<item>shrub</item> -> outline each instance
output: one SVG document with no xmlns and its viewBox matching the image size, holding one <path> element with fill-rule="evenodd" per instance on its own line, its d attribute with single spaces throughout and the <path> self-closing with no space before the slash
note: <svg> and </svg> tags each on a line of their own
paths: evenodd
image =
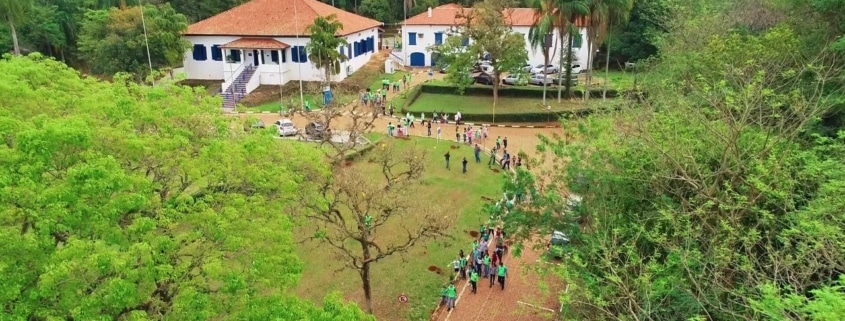
<svg viewBox="0 0 845 321">
<path fill-rule="evenodd" d="M 543 87 L 510 87 L 501 87 L 498 92 L 499 97 L 528 98 L 542 98 L 543 94 Z M 421 92 L 437 94 L 457 94 L 457 88 L 447 84 L 437 84 L 425 83 L 421 85 Z M 493 87 L 474 85 L 466 88 L 464 92 L 465 95 L 482 96 L 493 96 Z M 574 90 L 570 98 L 566 92 L 562 93 L 564 99 L 573 98 L 581 98 L 585 94 L 580 90 Z M 590 98 L 601 98 L 603 93 L 603 89 L 590 89 Z M 606 98 L 614 98 L 619 96 L 619 91 L 608 88 Z M 547 90 L 547 97 L 556 97 L 557 93 L 557 88 L 552 87 Z"/>
</svg>

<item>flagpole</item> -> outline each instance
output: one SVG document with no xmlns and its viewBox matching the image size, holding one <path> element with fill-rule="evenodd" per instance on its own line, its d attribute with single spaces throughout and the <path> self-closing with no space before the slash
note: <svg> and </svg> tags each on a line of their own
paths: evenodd
<svg viewBox="0 0 845 321">
<path fill-rule="evenodd" d="M 144 37 L 148 62 L 151 76 L 153 72 L 153 68 L 152 65 L 149 45 L 148 41 L 147 30 L 145 21 L 144 8 L 143 1 L 139 1 L 140 7 Z M 155 82 L 153 79 L 153 83 Z"/>
<path fill-rule="evenodd" d="M 299 75 L 300 104 L 300 108 L 304 108 L 305 104 L 304 103 L 303 84 L 302 79 L 303 75 L 302 74 L 301 61 L 298 56 L 296 61 L 300 61 L 297 64 Z M 297 40 L 297 44 L 299 44 L 299 37 L 298 20 L 297 1 L 299 0 L 294 0 L 294 19 L 295 27 L 296 31 L 295 36 Z M 297 55 L 301 55 L 301 50 L 297 50 Z M 304 48 L 304 46 L 301 47 Z"/>
</svg>

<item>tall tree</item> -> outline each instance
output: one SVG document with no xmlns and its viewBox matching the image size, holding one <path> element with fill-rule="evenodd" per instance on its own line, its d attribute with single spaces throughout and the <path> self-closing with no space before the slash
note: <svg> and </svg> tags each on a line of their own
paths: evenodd
<svg viewBox="0 0 845 321">
<path fill-rule="evenodd" d="M 290 219 L 278 213 L 297 200 L 292 196 L 312 182 L 299 180 L 300 167 L 321 167 L 322 153 L 312 146 L 277 141 L 270 132 L 246 133 L 233 131 L 236 120 L 219 114 L 219 101 L 191 89 L 166 83 L 151 87 L 128 82 L 124 75 L 111 82 L 92 80 L 54 60 L 35 55 L 0 60 L 0 90 L 17 95 L 0 95 L 0 184 L 0 306 L 0 318 L 11 320 L 199 320 L 222 319 L 255 320 L 373 320 L 355 306 L 344 303 L 337 295 L 328 296 L 323 308 L 290 296 L 286 291 L 295 285 L 303 266 L 296 256 Z"/>
<path fill-rule="evenodd" d="M 0 16 L 8 25 L 12 36 L 14 55 L 21 55 L 21 51 L 18 38 L 16 27 L 26 19 L 28 13 L 28 9 L 32 4 L 31 0 L 0 0 Z"/>
<path fill-rule="evenodd" d="M 588 68 L 585 89 L 584 99 L 586 100 L 590 98 L 594 62 L 593 59 L 600 43 L 602 43 L 609 34 L 609 30 L 615 27 L 622 26 L 627 23 L 634 0 L 590 0 L 588 9 L 590 13 L 587 28 L 587 37 L 588 59 L 586 64 Z M 609 81 L 608 74 L 610 52 L 608 51 L 606 55 L 605 77 L 603 99 L 606 99 L 606 89 Z"/>
<path fill-rule="evenodd" d="M 137 6 L 124 9 L 96 10 L 87 12 L 79 39 L 80 57 L 84 59 L 94 72 L 109 74 L 120 72 L 129 72 L 143 80 L 149 73 L 149 61 L 154 69 L 174 66 L 180 62 L 190 45 L 180 35 L 187 27 L 187 20 L 183 15 L 176 13 L 168 3 L 158 7 L 150 5 L 142 7 Z M 143 25 L 141 18 L 141 10 L 144 10 L 144 17 L 146 24 L 147 39 L 145 40 Z M 147 57 L 147 43 L 150 57 Z"/>
<path fill-rule="evenodd" d="M 473 42 L 468 48 L 469 52 L 474 53 L 477 58 L 489 55 L 493 69 L 493 97 L 494 117 L 495 119 L 495 109 L 498 99 L 498 90 L 502 73 L 521 67 L 527 59 L 527 53 L 525 41 L 523 36 L 513 31 L 508 22 L 510 18 L 510 10 L 506 10 L 512 7 L 514 2 L 510 0 L 487 0 L 473 5 L 473 10 L 460 13 L 457 20 L 465 22 L 461 29 L 461 36 L 469 39 Z"/>
<path fill-rule="evenodd" d="M 307 30 L 310 34 L 310 39 L 306 46 L 309 59 L 313 62 L 316 67 L 324 70 L 326 83 L 331 83 L 331 76 L 340 73 L 342 63 L 348 59 L 344 53 L 339 52 L 338 47 L 347 45 L 347 41 L 343 38 L 337 36 L 338 31 L 343 28 L 342 22 L 337 21 L 337 16 L 333 14 L 328 16 L 318 16 L 311 25 L 307 26 Z"/>
<path fill-rule="evenodd" d="M 572 77 L 572 65 L 575 58 L 572 51 L 576 37 L 582 37 L 578 25 L 583 24 L 584 20 L 589 14 L 588 0 L 559 0 L 558 7 L 559 12 L 558 29 L 561 49 L 560 62 L 560 72 L 564 74 L 564 87 L 567 93 L 567 97 L 571 97 Z M 562 97 L 561 92 L 562 88 L 558 86 L 558 102 L 560 102 Z"/>
<path fill-rule="evenodd" d="M 534 17 L 534 21 L 529 31 L 528 38 L 533 50 L 537 50 L 540 46 L 544 59 L 544 65 L 550 65 L 550 57 L 554 56 L 557 48 L 552 51 L 553 41 L 553 35 L 559 11 L 556 6 L 557 2 L 554 0 L 540 0 L 535 3 L 536 12 Z M 545 107 L 547 92 L 546 75 L 544 72 L 543 95 L 543 104 Z"/>
</svg>

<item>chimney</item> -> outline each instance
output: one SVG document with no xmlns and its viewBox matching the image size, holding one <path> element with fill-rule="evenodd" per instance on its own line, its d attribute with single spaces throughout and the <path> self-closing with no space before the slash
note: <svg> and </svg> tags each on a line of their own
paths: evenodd
<svg viewBox="0 0 845 321">
<path fill-rule="evenodd" d="M 433 8 L 429 7 L 427 13 L 428 18 L 431 18 L 432 16 L 432 9 Z"/>
</svg>

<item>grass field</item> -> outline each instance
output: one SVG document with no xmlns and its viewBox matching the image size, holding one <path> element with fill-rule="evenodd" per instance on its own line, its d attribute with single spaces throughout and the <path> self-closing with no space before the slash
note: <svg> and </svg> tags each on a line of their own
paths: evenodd
<svg viewBox="0 0 845 321">
<path fill-rule="evenodd" d="M 413 195 L 422 204 L 459 204 L 453 209 L 457 217 L 446 237 L 417 245 L 411 252 L 403 256 L 397 255 L 375 263 L 372 271 L 373 303 L 376 316 L 381 320 L 428 320 L 429 314 L 438 302 L 440 289 L 447 281 L 452 271 L 447 267 L 461 249 L 467 250 L 472 240 L 469 231 L 475 231 L 485 220 L 479 211 L 485 202 L 481 197 L 500 198 L 502 174 L 493 172 L 487 168 L 486 163 L 476 165 L 469 145 L 451 150 L 452 143 L 423 138 L 415 138 L 411 140 L 395 140 L 398 148 L 409 148 L 415 144 L 429 151 L 425 159 L 427 169 L 420 192 Z M 319 302 L 330 291 L 340 291 L 348 299 L 362 303 L 363 297 L 360 278 L 354 270 L 336 271 L 344 264 L 332 249 L 318 243 L 305 243 L 298 248 L 299 254 L 306 264 L 306 268 L 296 292 L 300 296 Z M 352 165 L 374 174 L 373 179 L 378 179 L 376 166 L 361 159 Z M 448 149 L 452 156 L 452 170 L 445 170 L 443 155 Z M 460 159 L 465 156 L 470 160 L 467 174 L 462 175 L 460 171 Z M 409 299 L 408 303 L 399 303 L 397 297 L 404 293 Z M 443 269 L 443 275 L 428 270 L 431 265 Z M 303 236 L 314 231 L 304 227 L 296 232 Z M 387 240 L 398 235 L 383 235 Z"/>
<path fill-rule="evenodd" d="M 415 113 L 424 112 L 428 113 L 442 111 L 451 114 L 453 114 L 459 111 L 466 114 L 484 114 L 491 113 L 493 104 L 493 98 L 486 96 L 476 96 L 423 93 L 408 107 L 409 111 Z M 534 113 L 546 112 L 548 110 L 542 107 L 542 99 L 532 98 L 523 98 L 499 97 L 495 112 L 501 114 Z M 583 108 L 583 104 L 576 101 L 565 100 L 559 103 L 550 96 L 547 102 L 551 107 L 551 111 L 557 112 L 573 110 Z"/>
<path fill-rule="evenodd" d="M 397 71 L 392 74 L 382 74 L 378 76 L 377 80 L 373 81 L 368 88 L 373 91 L 382 88 L 382 79 L 387 79 L 391 81 L 391 85 L 395 80 L 401 80 L 407 73 L 403 71 Z"/>
</svg>

